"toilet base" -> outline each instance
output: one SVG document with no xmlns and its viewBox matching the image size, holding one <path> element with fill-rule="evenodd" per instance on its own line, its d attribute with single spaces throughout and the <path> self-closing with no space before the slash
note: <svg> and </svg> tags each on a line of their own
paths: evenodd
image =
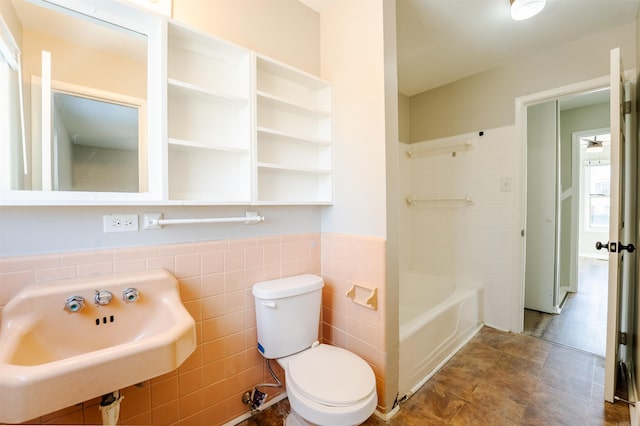
<svg viewBox="0 0 640 426">
<path fill-rule="evenodd" d="M 308 422 L 302 418 L 302 417 L 292 410 L 287 416 L 285 420 L 285 426 L 316 426 L 313 424 Z"/>
</svg>

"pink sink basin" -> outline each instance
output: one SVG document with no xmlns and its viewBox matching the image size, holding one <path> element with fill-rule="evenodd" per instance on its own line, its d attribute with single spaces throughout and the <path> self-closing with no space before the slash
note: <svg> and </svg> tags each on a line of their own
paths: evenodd
<svg viewBox="0 0 640 426">
<path fill-rule="evenodd" d="M 135 384 L 176 369 L 196 349 L 195 322 L 181 303 L 177 279 L 162 269 L 141 272 L 41 283 L 27 287 L 10 300 L 1 312 L 0 323 L 0 422 L 17 423 Z M 71 296 L 79 296 L 85 299 L 85 308 L 76 313 L 64 310 L 66 299 Z M 110 292 L 114 296 L 107 305 L 99 305 L 93 301 L 97 290 Z M 123 291 L 133 287 L 139 291 L 139 298 L 130 304 L 123 300 Z"/>
</svg>

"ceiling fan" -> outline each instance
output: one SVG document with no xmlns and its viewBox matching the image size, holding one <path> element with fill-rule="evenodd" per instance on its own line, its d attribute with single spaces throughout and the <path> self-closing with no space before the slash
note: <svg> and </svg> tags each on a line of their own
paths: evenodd
<svg viewBox="0 0 640 426">
<path fill-rule="evenodd" d="M 603 150 L 603 142 L 597 140 L 597 136 L 594 136 L 593 139 L 589 139 L 585 138 L 581 139 L 586 142 L 587 142 L 586 152 L 602 152 Z"/>
</svg>

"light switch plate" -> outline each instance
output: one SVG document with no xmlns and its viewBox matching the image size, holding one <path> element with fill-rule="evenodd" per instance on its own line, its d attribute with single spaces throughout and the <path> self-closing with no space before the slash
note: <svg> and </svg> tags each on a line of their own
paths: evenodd
<svg viewBox="0 0 640 426">
<path fill-rule="evenodd" d="M 501 178 L 500 179 L 500 191 L 503 192 L 511 192 L 513 188 L 512 187 L 512 178 L 510 177 L 503 177 Z"/>
</svg>

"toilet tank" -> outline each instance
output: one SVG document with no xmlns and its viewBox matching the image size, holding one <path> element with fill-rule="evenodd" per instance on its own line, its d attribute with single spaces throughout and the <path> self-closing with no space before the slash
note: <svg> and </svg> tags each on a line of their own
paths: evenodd
<svg viewBox="0 0 640 426">
<path fill-rule="evenodd" d="M 294 354 L 310 347 L 318 338 L 323 281 L 321 277 L 310 274 L 306 274 L 255 283 L 252 292 L 255 297 L 258 344 L 258 349 L 263 356 L 268 359 L 275 359 Z"/>
</svg>

